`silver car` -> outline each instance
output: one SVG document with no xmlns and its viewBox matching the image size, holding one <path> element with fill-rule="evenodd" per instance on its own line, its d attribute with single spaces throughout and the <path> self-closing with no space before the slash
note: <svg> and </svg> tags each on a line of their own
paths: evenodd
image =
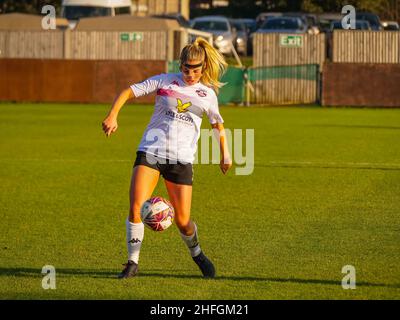
<svg viewBox="0 0 400 320">
<path fill-rule="evenodd" d="M 203 16 L 191 20 L 191 27 L 197 30 L 209 32 L 213 34 L 213 38 L 214 44 L 219 51 L 223 54 L 230 54 L 232 51 L 232 47 L 236 40 L 237 35 L 235 29 L 230 22 L 228 18 L 221 16 Z"/>
<path fill-rule="evenodd" d="M 236 29 L 236 33 L 237 35 L 235 41 L 235 47 L 238 53 L 242 55 L 246 56 L 248 51 L 248 37 L 247 28 L 245 24 L 241 21 L 236 19 L 232 19 L 231 22 L 235 29 Z"/>
</svg>

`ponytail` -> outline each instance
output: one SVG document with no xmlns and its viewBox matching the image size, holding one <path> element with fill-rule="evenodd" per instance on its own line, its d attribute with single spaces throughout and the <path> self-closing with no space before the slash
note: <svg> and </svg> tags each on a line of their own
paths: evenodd
<svg viewBox="0 0 400 320">
<path fill-rule="evenodd" d="M 197 37 L 193 43 L 185 46 L 181 52 L 180 61 L 181 66 L 188 60 L 200 60 L 204 61 L 205 65 L 203 67 L 202 76 L 200 80 L 204 85 L 211 87 L 218 93 L 218 89 L 225 85 L 219 81 L 220 77 L 224 74 L 227 68 L 227 64 L 222 54 L 216 49 L 208 43 L 205 39 L 201 37 Z"/>
</svg>

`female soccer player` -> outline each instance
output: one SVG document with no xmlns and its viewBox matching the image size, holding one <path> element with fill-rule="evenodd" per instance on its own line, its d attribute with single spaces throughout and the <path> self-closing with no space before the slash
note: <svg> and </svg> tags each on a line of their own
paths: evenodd
<svg viewBox="0 0 400 320">
<path fill-rule="evenodd" d="M 138 149 L 131 180 L 129 214 L 126 224 L 128 255 L 128 262 L 118 278 L 127 278 L 135 276 L 138 271 L 139 254 L 144 235 L 144 227 L 140 217 L 140 210 L 143 203 L 151 197 L 161 175 L 164 179 L 169 198 L 175 210 L 175 221 L 194 261 L 199 267 L 204 277 L 215 277 L 215 269 L 212 263 L 203 253 L 199 245 L 197 225 L 190 219 L 193 175 L 193 163 L 199 137 L 203 113 L 205 112 L 219 141 L 221 153 L 220 168 L 224 175 L 232 165 L 231 157 L 227 145 L 224 132 L 223 121 L 219 111 L 216 93 L 222 85 L 219 80 L 227 65 L 222 55 L 203 38 L 197 38 L 193 43 L 184 47 L 180 56 L 180 73 L 174 74 L 163 74 L 151 77 L 140 83 L 135 84 L 124 90 L 116 99 L 102 125 L 107 138 L 118 129 L 117 119 L 118 113 L 127 100 L 156 92 L 155 109 L 151 119 L 144 133 Z"/>
</svg>

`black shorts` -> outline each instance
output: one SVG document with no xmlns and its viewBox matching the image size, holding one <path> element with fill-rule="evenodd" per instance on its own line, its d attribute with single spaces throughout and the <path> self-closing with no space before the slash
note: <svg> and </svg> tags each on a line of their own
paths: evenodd
<svg viewBox="0 0 400 320">
<path fill-rule="evenodd" d="M 153 169 L 158 170 L 165 180 L 178 184 L 189 185 L 193 185 L 193 165 L 190 163 L 183 163 L 176 161 L 172 161 L 168 159 L 161 158 L 151 154 L 141 151 L 137 151 L 137 156 L 134 165 L 134 167 L 138 165 L 144 165 Z"/>
</svg>

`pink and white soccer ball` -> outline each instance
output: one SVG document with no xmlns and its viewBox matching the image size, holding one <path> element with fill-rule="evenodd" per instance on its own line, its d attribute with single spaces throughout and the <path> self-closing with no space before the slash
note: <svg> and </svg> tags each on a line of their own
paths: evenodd
<svg viewBox="0 0 400 320">
<path fill-rule="evenodd" d="M 161 197 L 153 197 L 144 202 L 141 208 L 141 219 L 144 224 L 151 229 L 155 231 L 161 231 L 165 230 L 172 225 L 174 217 L 174 209 L 171 203 L 167 200 Z"/>
</svg>

